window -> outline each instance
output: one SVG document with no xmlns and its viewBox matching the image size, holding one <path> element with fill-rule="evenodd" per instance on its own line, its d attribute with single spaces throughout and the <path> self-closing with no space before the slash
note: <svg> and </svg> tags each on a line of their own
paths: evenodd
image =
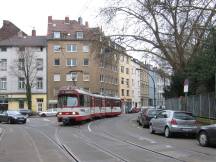
<svg viewBox="0 0 216 162">
<path fill-rule="evenodd" d="M 60 65 L 60 59 L 54 59 L 54 65 Z"/>
<path fill-rule="evenodd" d="M 18 68 L 20 70 L 24 70 L 24 59 L 19 59 L 19 61 L 18 65 L 19 63 Z"/>
<path fill-rule="evenodd" d="M 60 74 L 54 74 L 53 79 L 55 81 L 60 81 Z"/>
<path fill-rule="evenodd" d="M 24 101 L 23 100 L 19 100 L 19 109 L 24 109 Z"/>
<path fill-rule="evenodd" d="M 104 88 L 100 88 L 100 93 L 103 94 L 104 94 Z"/>
<path fill-rule="evenodd" d="M 90 75 L 86 73 L 84 73 L 83 76 L 83 81 L 89 81 L 90 79 Z"/>
<path fill-rule="evenodd" d="M 37 59 L 36 62 L 36 66 L 38 71 L 41 70 L 43 70 L 43 59 Z"/>
<path fill-rule="evenodd" d="M 67 59 L 67 66 L 77 66 L 77 60 L 75 59 Z"/>
<path fill-rule="evenodd" d="M 66 74 L 66 81 L 77 81 L 77 73 L 75 72 L 71 72 L 73 73 Z"/>
<path fill-rule="evenodd" d="M 37 77 L 37 89 L 43 89 L 43 78 L 39 77 L 38 79 Z"/>
<path fill-rule="evenodd" d="M 85 58 L 83 60 L 83 64 L 84 66 L 88 66 L 89 64 L 89 59 Z"/>
<path fill-rule="evenodd" d="M 128 88 L 129 86 L 129 79 L 126 79 L 126 84 Z"/>
<path fill-rule="evenodd" d="M 7 51 L 7 47 L 2 47 L 0 48 L 2 52 L 6 52 Z"/>
<path fill-rule="evenodd" d="M 19 47 L 19 51 L 25 51 L 25 47 Z"/>
<path fill-rule="evenodd" d="M 18 88 L 20 89 L 24 89 L 25 87 L 25 79 L 23 78 L 19 78 L 18 81 Z"/>
<path fill-rule="evenodd" d="M 60 38 L 60 34 L 61 36 L 60 32 L 53 32 L 53 38 L 58 38 L 56 39 Z"/>
<path fill-rule="evenodd" d="M 53 48 L 53 52 L 61 52 L 61 46 L 59 45 L 54 45 Z"/>
<path fill-rule="evenodd" d="M 129 64 L 129 57 L 127 57 L 127 61 L 126 59 L 127 64 Z"/>
<path fill-rule="evenodd" d="M 121 84 L 124 84 L 124 78 L 121 78 Z"/>
<path fill-rule="evenodd" d="M 6 90 L 7 88 L 7 78 L 0 78 L 0 89 L 2 90 Z"/>
<path fill-rule="evenodd" d="M 118 80 L 119 79 L 115 78 L 115 85 L 118 85 Z"/>
<path fill-rule="evenodd" d="M 76 32 L 76 38 L 79 39 L 83 39 L 83 32 Z"/>
<path fill-rule="evenodd" d="M 129 90 L 127 90 L 127 96 L 129 96 Z"/>
<path fill-rule="evenodd" d="M 88 45 L 84 45 L 83 48 L 83 52 L 88 53 L 89 51 L 89 46 Z"/>
<path fill-rule="evenodd" d="M 74 44 L 68 44 L 66 47 L 67 52 L 76 52 L 77 50 L 77 46 Z"/>
<path fill-rule="evenodd" d="M 2 71 L 6 71 L 7 69 L 7 59 L 1 59 L 0 62 L 0 68 Z"/>
<path fill-rule="evenodd" d="M 129 74 L 129 68 L 126 68 L 126 74 Z"/>
<path fill-rule="evenodd" d="M 124 89 L 122 89 L 121 92 L 122 96 L 124 96 Z"/>
<path fill-rule="evenodd" d="M 104 82 L 104 75 L 100 75 L 100 82 Z"/>
<path fill-rule="evenodd" d="M 122 54 L 121 59 L 121 61 L 124 62 L 124 56 Z"/>
<path fill-rule="evenodd" d="M 121 66 L 121 72 L 124 73 L 124 66 Z"/>
</svg>

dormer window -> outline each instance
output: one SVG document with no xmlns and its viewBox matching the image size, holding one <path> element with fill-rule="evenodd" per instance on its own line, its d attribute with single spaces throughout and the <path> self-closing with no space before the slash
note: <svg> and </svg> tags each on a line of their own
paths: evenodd
<svg viewBox="0 0 216 162">
<path fill-rule="evenodd" d="M 76 38 L 79 39 L 83 39 L 83 32 L 76 32 Z"/>
<path fill-rule="evenodd" d="M 56 39 L 60 38 L 60 32 L 53 32 L 53 38 L 57 38 Z"/>
</svg>

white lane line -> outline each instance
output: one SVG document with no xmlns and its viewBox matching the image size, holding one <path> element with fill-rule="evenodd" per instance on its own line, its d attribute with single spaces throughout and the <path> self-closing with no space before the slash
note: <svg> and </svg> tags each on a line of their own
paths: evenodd
<svg viewBox="0 0 216 162">
<path fill-rule="evenodd" d="M 88 129 L 90 133 L 92 131 L 90 127 L 91 123 L 91 121 L 88 125 Z"/>
<path fill-rule="evenodd" d="M 172 146 L 171 145 L 167 145 L 164 147 L 168 148 L 172 148 Z"/>
<path fill-rule="evenodd" d="M 5 131 L 4 129 L 0 128 L 0 142 L 1 142 L 3 135 Z"/>
<path fill-rule="evenodd" d="M 50 121 L 51 120 L 45 118 L 42 120 L 46 121 Z"/>
</svg>

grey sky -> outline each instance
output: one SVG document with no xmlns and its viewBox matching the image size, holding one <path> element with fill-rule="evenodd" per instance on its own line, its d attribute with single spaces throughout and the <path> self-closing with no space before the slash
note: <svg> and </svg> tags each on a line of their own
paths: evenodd
<svg viewBox="0 0 216 162">
<path fill-rule="evenodd" d="M 84 17 L 83 18 L 83 22 L 88 21 L 90 26 L 90 27 L 101 26 L 98 19 L 96 17 L 98 13 L 98 9 L 104 5 L 104 0 L 2 0 L 0 7 L 0 28 L 3 20 L 8 20 L 12 22 L 25 32 L 30 35 L 33 27 L 37 30 L 37 35 L 45 35 L 47 32 L 47 22 L 48 16 L 53 16 L 53 19 L 64 19 L 65 16 L 69 16 L 71 20 L 72 19 L 78 20 L 76 19 L 80 16 Z"/>
</svg>

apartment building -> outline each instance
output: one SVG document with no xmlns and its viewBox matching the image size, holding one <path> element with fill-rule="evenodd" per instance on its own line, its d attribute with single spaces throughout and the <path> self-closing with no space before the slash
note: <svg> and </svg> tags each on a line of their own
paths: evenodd
<svg viewBox="0 0 216 162">
<path fill-rule="evenodd" d="M 32 74 L 34 72 L 35 76 L 31 78 L 32 88 L 32 110 L 36 112 L 39 111 L 45 110 L 47 101 L 47 97 L 46 92 L 47 91 L 46 82 L 47 77 L 46 76 L 46 37 L 42 36 L 36 36 L 36 32 L 34 29 L 32 32 L 33 36 L 27 36 L 21 31 L 17 33 L 17 34 L 0 41 L 0 110 L 14 110 L 26 108 L 27 110 L 27 104 L 25 84 L 26 81 L 24 75 L 21 71 L 21 66 L 25 58 L 20 58 L 19 52 L 24 52 L 31 51 L 32 56 L 31 65 L 36 67 L 37 64 L 37 69 L 33 69 L 36 71 L 31 71 Z M 17 65 L 21 65 L 18 67 Z M 30 67 L 27 68 L 31 69 Z"/>
<path fill-rule="evenodd" d="M 132 80 L 131 81 L 132 76 L 131 69 L 132 69 L 131 60 L 133 58 L 125 53 L 124 53 L 120 55 L 119 64 L 119 93 L 121 98 L 123 102 L 123 107 L 125 112 L 127 113 L 132 107 L 132 97 L 131 90 L 132 90 L 131 86 Z"/>
<path fill-rule="evenodd" d="M 87 21 L 84 25 L 81 17 L 78 18 L 78 21 L 74 20 L 70 20 L 68 16 L 63 20 L 58 20 L 52 19 L 52 16 L 48 16 L 48 31 L 47 35 L 48 39 L 47 41 L 48 51 L 48 70 L 47 68 L 48 76 L 48 101 L 49 107 L 57 107 L 57 96 L 59 89 L 63 86 L 69 86 L 67 85 L 75 86 L 94 93 L 112 96 L 118 96 L 118 73 L 117 60 L 114 56 L 109 44 L 101 46 L 104 43 L 101 43 L 102 37 L 104 37 L 100 28 L 90 28 Z"/>
<path fill-rule="evenodd" d="M 132 107 L 136 107 L 140 108 L 142 106 L 141 103 L 141 81 L 140 83 L 141 79 L 141 75 L 140 77 L 141 72 L 140 71 L 141 67 L 138 60 L 134 59 L 132 59 L 131 64 L 131 91 L 132 103 Z"/>
</svg>

